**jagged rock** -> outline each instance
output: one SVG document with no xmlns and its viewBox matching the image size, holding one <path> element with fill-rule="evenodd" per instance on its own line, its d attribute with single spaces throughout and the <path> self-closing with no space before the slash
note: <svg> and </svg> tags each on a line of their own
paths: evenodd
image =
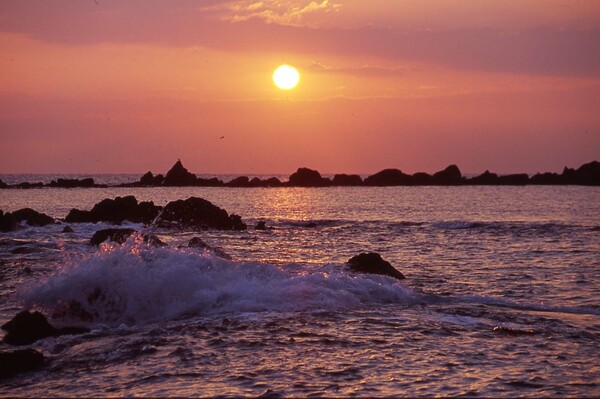
<svg viewBox="0 0 600 399">
<path fill-rule="evenodd" d="M 207 229 L 211 228 L 223 230 L 244 230 L 248 227 L 242 221 L 240 216 L 234 214 L 230 215 L 223 209 L 216 206 L 203 198 L 191 197 L 185 200 L 179 200 L 168 203 L 156 220 L 156 224 L 161 227 L 176 227 L 202 229 Z"/>
<path fill-rule="evenodd" d="M 70 188 L 74 188 L 78 187 L 81 188 L 85 188 L 96 187 L 95 183 L 93 178 L 75 179 L 64 179 L 60 178 L 52 181 L 46 186 L 53 187 Z"/>
<path fill-rule="evenodd" d="M 103 229 L 96 232 L 94 234 L 90 240 L 90 245 L 94 245 L 98 246 L 103 242 L 107 240 L 113 241 L 121 244 L 125 242 L 131 235 L 135 233 L 135 229 L 126 228 L 121 229 Z"/>
<path fill-rule="evenodd" d="M 364 181 L 364 185 L 369 186 L 394 186 L 413 185 L 412 176 L 405 174 L 398 169 L 385 169 L 371 176 L 367 177 Z"/>
<path fill-rule="evenodd" d="M 405 279 L 404 275 L 393 267 L 390 263 L 386 261 L 377 253 L 370 252 L 372 253 L 362 253 L 349 259 L 347 263 L 350 270 L 359 273 L 384 275 L 392 277 L 399 280 Z"/>
<path fill-rule="evenodd" d="M 259 221 L 255 226 L 255 230 L 265 230 L 267 229 L 265 221 Z"/>
<path fill-rule="evenodd" d="M 8 333 L 3 337 L 3 341 L 11 345 L 28 345 L 40 339 L 51 337 L 56 337 L 62 335 L 80 334 L 89 332 L 89 329 L 78 327 L 69 327 L 57 329 L 48 322 L 44 315 L 37 311 L 33 312 L 26 311 L 22 311 L 8 322 L 0 327 Z"/>
<path fill-rule="evenodd" d="M 467 184 L 478 185 L 497 185 L 499 181 L 499 178 L 497 174 L 493 173 L 490 173 L 487 169 L 483 174 L 466 180 Z"/>
<path fill-rule="evenodd" d="M 198 180 L 196 176 L 188 171 L 182 164 L 179 159 L 174 165 L 167 173 L 163 181 L 163 185 L 168 186 L 194 186 L 198 184 Z"/>
<path fill-rule="evenodd" d="M 299 168 L 296 172 L 290 175 L 288 184 L 289 186 L 308 187 L 319 187 L 328 186 L 331 184 L 330 180 L 322 177 L 318 171 L 307 168 Z"/>
<path fill-rule="evenodd" d="M 62 231 L 64 233 L 72 233 L 75 231 L 69 226 L 65 226 Z"/>
<path fill-rule="evenodd" d="M 498 177 L 498 184 L 503 185 L 526 185 L 530 182 L 529 177 L 527 174 L 509 174 L 511 175 L 506 175 Z"/>
<path fill-rule="evenodd" d="M 433 178 L 433 183 L 441 185 L 458 185 L 462 183 L 462 175 L 459 169 L 456 165 L 450 165 L 443 170 L 438 172 L 434 173 Z"/>
<path fill-rule="evenodd" d="M 139 184 L 143 186 L 159 186 L 163 183 L 164 177 L 160 174 L 156 176 L 153 175 L 151 171 L 148 171 L 147 173 L 143 175 L 140 179 Z"/>
<path fill-rule="evenodd" d="M 543 185 L 558 185 L 565 184 L 566 180 L 564 176 L 554 173 L 546 172 L 548 173 L 539 173 L 530 178 L 530 184 Z"/>
<path fill-rule="evenodd" d="M 568 184 L 591 185 L 597 186 L 600 185 L 600 162 L 595 161 L 581 165 L 577 170 L 565 168 L 563 175 L 566 179 Z"/>
<path fill-rule="evenodd" d="M 362 179 L 359 175 L 353 174 L 350 175 L 346 174 L 335 174 L 332 183 L 333 186 L 359 186 L 363 185 Z"/>
<path fill-rule="evenodd" d="M 133 196 L 127 196 L 125 197 L 117 197 L 114 199 L 105 199 L 95 205 L 91 211 L 83 211 L 76 209 L 71 210 L 64 220 L 69 223 L 95 223 L 102 221 L 116 223 L 121 223 L 126 220 L 137 223 L 149 223 L 155 219 L 161 209 L 161 206 L 156 206 L 151 202 L 141 202 L 138 204 L 137 199 Z"/>
<path fill-rule="evenodd" d="M 202 249 L 209 252 L 212 252 L 214 255 L 223 259 L 230 260 L 233 258 L 224 251 L 220 248 L 210 246 L 199 237 L 193 237 L 188 243 L 188 248 L 197 248 Z"/>
<path fill-rule="evenodd" d="M 30 208 L 24 208 L 14 212 L 0 213 L 0 231 L 6 232 L 16 230 L 19 226 L 19 222 L 24 222 L 30 226 L 43 226 L 54 223 L 54 219 L 46 214 L 40 213 Z"/>
<path fill-rule="evenodd" d="M 4 378 L 8 378 L 21 373 L 34 370 L 42 366 L 44 362 L 44 358 L 43 354 L 33 349 L 22 349 L 9 352 L 0 352 L 0 379 Z"/>
</svg>

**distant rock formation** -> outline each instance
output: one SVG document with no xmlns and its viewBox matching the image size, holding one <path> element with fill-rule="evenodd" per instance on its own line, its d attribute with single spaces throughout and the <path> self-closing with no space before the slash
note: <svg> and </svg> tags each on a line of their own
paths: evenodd
<svg viewBox="0 0 600 399">
<path fill-rule="evenodd" d="M 155 206 L 153 202 L 138 202 L 134 196 L 126 196 L 124 197 L 117 197 L 114 199 L 105 199 L 98 203 L 89 211 L 84 211 L 76 209 L 71 210 L 64 220 L 69 223 L 96 223 L 101 221 L 115 223 L 121 223 L 126 220 L 136 223 L 149 223 L 153 221 L 163 207 Z"/>
<path fill-rule="evenodd" d="M 459 169 L 456 165 L 450 165 L 442 171 L 434 173 L 432 180 L 434 184 L 441 185 L 459 185 L 463 183 L 462 175 Z"/>
<path fill-rule="evenodd" d="M 16 230 L 19 226 L 19 222 L 24 222 L 30 226 L 43 226 L 54 223 L 55 221 L 52 217 L 29 208 L 24 208 L 11 213 L 10 212 L 4 213 L 0 210 L 0 231 L 7 232 Z"/>
<path fill-rule="evenodd" d="M 161 227 L 174 227 L 185 228 L 206 229 L 210 228 L 224 230 L 244 230 L 248 227 L 242 221 L 240 216 L 234 214 L 230 215 L 224 210 L 204 199 L 195 197 L 191 197 L 185 200 L 179 200 L 168 203 L 164 208 L 156 220 L 156 224 Z"/>
<path fill-rule="evenodd" d="M 364 186 L 399 186 L 412 185 L 413 181 L 411 176 L 403 173 L 400 169 L 385 169 L 371 176 L 367 177 L 364 181 Z"/>
<path fill-rule="evenodd" d="M 304 187 L 323 187 L 331 185 L 331 181 L 327 178 L 323 178 L 318 171 L 307 168 L 300 168 L 290 176 L 288 184 L 289 186 Z"/>
<path fill-rule="evenodd" d="M 362 178 L 358 175 L 354 174 L 349 175 L 347 174 L 336 174 L 333 179 L 331 185 L 336 186 L 362 186 L 363 182 Z"/>
<path fill-rule="evenodd" d="M 197 185 L 198 181 L 197 177 L 193 174 L 188 171 L 182 164 L 179 159 L 175 164 L 167 173 L 163 181 L 163 185 L 168 186 L 192 186 Z"/>
<path fill-rule="evenodd" d="M 102 187 L 107 187 L 104 185 L 96 185 L 93 178 L 75 179 L 64 179 L 60 178 L 52 181 L 46 186 L 50 187 L 73 188 L 81 188 Z"/>
<path fill-rule="evenodd" d="M 397 270 L 388 262 L 383 259 L 378 253 L 371 252 L 369 253 L 362 253 L 353 257 L 348 260 L 347 264 L 350 270 L 354 272 L 368 274 L 373 274 L 389 276 L 399 280 L 405 279 L 405 276 L 401 272 Z"/>
</svg>

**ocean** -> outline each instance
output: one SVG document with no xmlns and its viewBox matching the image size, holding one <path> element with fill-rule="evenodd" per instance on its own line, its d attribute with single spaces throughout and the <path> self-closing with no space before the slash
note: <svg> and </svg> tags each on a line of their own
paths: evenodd
<svg viewBox="0 0 600 399">
<path fill-rule="evenodd" d="M 92 396 L 359 397 L 405 396 L 530 397 L 600 397 L 600 188 L 575 186 L 427 186 L 417 187 L 237 188 L 189 187 L 0 190 L 0 209 L 6 212 L 26 207 L 63 219 L 71 208 L 90 209 L 102 199 L 128 195 L 163 206 L 173 200 L 199 197 L 240 216 L 250 227 L 245 231 L 198 231 L 149 227 L 126 222 L 122 226 L 157 235 L 168 246 L 152 247 L 135 235 L 124 244 L 104 243 L 98 248 L 88 244 L 93 232 L 111 226 L 104 223 L 71 224 L 73 233 L 63 233 L 64 223 L 0 233 L 0 323 L 4 323 L 24 308 L 41 310 L 56 325 L 70 325 L 56 311 L 66 302 L 101 292 L 85 324 L 91 333 L 42 339 L 29 346 L 45 354 L 47 361 L 43 368 L 0 381 L 0 396 L 88 397 Z M 350 273 L 344 266 L 349 258 L 362 252 L 377 252 L 407 277 L 401 281 L 383 276 Z M 212 251 L 186 247 L 193 236 L 228 254 L 232 260 L 220 258 Z M 123 175 L 93 176 L 98 183 L 136 180 Z M 20 181 L 50 181 L 53 175 L 36 179 L 21 177 Z M 266 221 L 267 230 L 253 229 L 258 221 Z M 0 343 L 1 350 L 12 349 L 5 343 Z"/>
</svg>

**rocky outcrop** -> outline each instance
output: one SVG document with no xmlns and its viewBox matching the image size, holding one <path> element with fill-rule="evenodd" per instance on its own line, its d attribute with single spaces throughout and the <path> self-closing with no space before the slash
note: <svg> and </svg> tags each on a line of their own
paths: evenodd
<svg viewBox="0 0 600 399">
<path fill-rule="evenodd" d="M 50 187 L 73 188 L 82 188 L 101 187 L 101 185 L 96 185 L 93 178 L 75 179 L 64 179 L 60 178 L 52 181 L 46 186 Z"/>
<path fill-rule="evenodd" d="M 364 185 L 369 186 L 397 186 L 412 185 L 413 181 L 411 176 L 403 173 L 400 169 L 386 169 L 368 177 L 364 181 Z"/>
<path fill-rule="evenodd" d="M 188 171 L 182 164 L 179 159 L 174 165 L 167 173 L 164 179 L 163 185 L 168 186 L 192 186 L 197 185 L 198 181 L 197 177 L 193 174 Z"/>
<path fill-rule="evenodd" d="M 163 227 L 172 227 L 202 229 L 237 230 L 244 230 L 248 227 L 242 221 L 240 216 L 234 214 L 230 215 L 223 209 L 202 198 L 195 197 L 191 197 L 185 200 L 179 200 L 168 203 L 161 212 L 156 221 L 156 225 Z"/>
<path fill-rule="evenodd" d="M 125 242 L 130 236 L 136 232 L 134 229 L 126 228 L 121 229 L 103 229 L 95 232 L 90 241 L 90 245 L 98 246 L 103 242 L 109 240 L 121 244 Z"/>
<path fill-rule="evenodd" d="M 483 174 L 477 176 L 469 179 L 466 179 L 466 183 L 472 185 L 496 185 L 498 184 L 499 178 L 497 174 L 489 172 L 487 169 Z"/>
<path fill-rule="evenodd" d="M 359 186 L 363 185 L 363 180 L 359 175 L 353 174 L 350 175 L 346 174 L 335 174 L 331 184 L 334 186 Z"/>
<path fill-rule="evenodd" d="M 162 185 L 162 184 L 164 180 L 164 176 L 160 174 L 156 176 L 153 175 L 151 171 L 149 171 L 141 177 L 139 182 L 141 186 L 157 186 Z"/>
<path fill-rule="evenodd" d="M 350 270 L 357 273 L 384 275 L 400 280 L 405 279 L 405 276 L 399 271 L 394 268 L 390 263 L 386 261 L 377 253 L 369 252 L 371 253 L 362 253 L 349 259 L 347 263 Z"/>
<path fill-rule="evenodd" d="M 526 174 L 508 174 L 510 175 L 505 175 L 499 176 L 498 180 L 498 184 L 501 185 L 527 185 L 529 182 L 529 176 Z"/>
<path fill-rule="evenodd" d="M 299 168 L 296 172 L 290 175 L 288 185 L 298 187 L 322 187 L 331 185 L 331 181 L 328 179 L 322 177 L 318 171 L 307 168 Z"/>
<path fill-rule="evenodd" d="M 462 175 L 459 169 L 456 165 L 451 165 L 441 171 L 434 173 L 433 178 L 433 183 L 437 185 L 459 185 L 463 183 Z"/>
<path fill-rule="evenodd" d="M 39 312 L 22 311 L 8 322 L 0 327 L 7 332 L 3 339 L 4 342 L 11 345 L 28 345 L 44 338 L 65 335 L 80 334 L 89 332 L 89 329 L 78 327 L 55 328 L 48 322 L 44 315 Z"/>
<path fill-rule="evenodd" d="M 24 222 L 30 226 L 44 226 L 56 222 L 53 218 L 45 214 L 36 211 L 30 208 L 24 208 L 11 213 L 10 212 L 4 213 L 0 210 L 0 231 L 6 232 L 15 230 L 19 227 L 19 223 Z"/>
<path fill-rule="evenodd" d="M 159 213 L 162 208 L 153 204 L 153 202 L 140 202 L 139 204 L 134 196 L 128 196 L 124 197 L 117 197 L 114 199 L 104 199 L 93 207 L 91 211 L 83 211 L 76 209 L 71 210 L 64 220 L 69 223 L 96 223 L 101 221 L 115 223 L 121 223 L 126 220 L 136 223 L 149 223 L 153 221 Z"/>
<path fill-rule="evenodd" d="M 418 172 L 412 175 L 412 183 L 415 185 L 433 185 L 434 183 L 434 177 L 431 175 L 427 173 L 422 172 Z"/>
<path fill-rule="evenodd" d="M 44 358 L 43 354 L 33 349 L 23 349 L 7 352 L 0 352 L 0 379 L 7 378 L 26 372 L 40 368 L 44 363 L 45 358 Z"/>
<path fill-rule="evenodd" d="M 0 189 L 6 188 L 9 186 L 5 183 L 4 183 L 0 178 Z"/>
</svg>

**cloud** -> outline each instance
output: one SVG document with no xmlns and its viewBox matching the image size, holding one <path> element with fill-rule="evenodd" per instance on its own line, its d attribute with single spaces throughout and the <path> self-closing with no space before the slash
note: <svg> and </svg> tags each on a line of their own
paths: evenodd
<svg viewBox="0 0 600 399">
<path fill-rule="evenodd" d="M 384 77 L 405 75 L 410 69 L 406 67 L 383 67 L 370 65 L 366 65 L 345 67 L 337 67 L 325 65 L 318 63 L 313 63 L 306 66 L 304 69 L 311 72 L 317 73 L 340 74 L 357 76 L 368 77 Z"/>
</svg>

